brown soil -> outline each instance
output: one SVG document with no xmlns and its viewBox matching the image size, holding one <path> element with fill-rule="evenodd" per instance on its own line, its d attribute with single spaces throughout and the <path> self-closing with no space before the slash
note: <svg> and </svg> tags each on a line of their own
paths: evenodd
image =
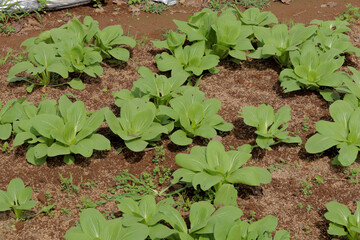
<svg viewBox="0 0 360 240">
<path fill-rule="evenodd" d="M 14 240 L 61 239 L 65 232 L 78 221 L 80 212 L 76 205 L 82 203 L 81 196 L 88 196 L 94 203 L 102 199 L 100 195 L 115 185 L 114 177 L 126 169 L 135 175 L 151 170 L 156 166 L 151 162 L 155 155 L 153 149 L 140 153 L 125 152 L 118 154 L 116 149 L 123 145 L 120 139 L 111 133 L 105 124 L 100 131 L 112 141 L 112 149 L 108 152 L 97 152 L 89 160 L 77 156 L 75 164 L 69 165 L 62 163 L 61 159 L 48 159 L 47 163 L 41 166 L 35 166 L 28 164 L 25 158 L 25 148 L 20 147 L 9 153 L 0 153 L 0 189 L 5 190 L 7 185 L 12 178 L 19 177 L 29 186 L 36 190 L 33 195 L 33 199 L 39 201 L 34 213 L 44 205 L 56 203 L 56 208 L 49 215 L 41 214 L 20 224 L 15 224 L 13 216 L 8 212 L 0 212 L 0 239 Z M 283 164 L 284 167 L 273 172 L 272 182 L 259 188 L 240 187 L 239 198 L 245 219 L 251 219 L 250 212 L 256 212 L 255 220 L 260 219 L 268 215 L 275 215 L 279 221 L 278 229 L 285 229 L 291 232 L 292 239 L 332 239 L 326 232 L 328 223 L 323 216 L 326 202 L 334 200 L 344 204 L 354 211 L 356 206 L 355 200 L 360 200 L 360 184 L 351 184 L 347 179 L 348 175 L 344 173 L 344 168 L 336 167 L 330 164 L 331 158 L 335 156 L 335 151 L 328 151 L 322 155 L 310 155 L 305 152 L 304 145 L 298 146 L 282 144 L 274 147 L 272 151 L 256 150 L 248 164 L 265 168 L 275 164 Z M 0 97 L 2 102 L 26 96 L 28 101 L 38 103 L 46 92 L 48 99 L 58 99 L 63 93 L 71 93 L 84 102 L 89 110 L 96 110 L 108 106 L 115 108 L 111 92 L 132 87 L 132 82 L 138 79 L 137 66 L 146 66 L 156 72 L 155 56 L 158 51 L 143 35 L 150 39 L 159 38 L 169 28 L 176 28 L 171 19 L 186 20 L 189 15 L 199 10 L 205 3 L 189 5 L 186 1 L 184 6 L 175 6 L 160 15 L 141 13 L 135 17 L 126 4 L 117 5 L 109 3 L 100 14 L 93 8 L 85 6 L 67 10 L 79 18 L 89 15 L 99 21 L 101 28 L 115 24 L 121 24 L 125 31 L 146 43 L 131 50 L 131 59 L 122 67 L 113 67 L 103 63 L 104 73 L 99 79 L 85 79 L 86 90 L 74 90 L 68 87 L 56 88 L 36 89 L 30 95 L 26 91 L 23 83 L 10 84 L 5 81 L 7 73 L 13 63 L 1 64 L 0 73 Z M 285 105 L 292 106 L 292 116 L 288 130 L 295 132 L 297 129 L 304 143 L 315 131 L 314 125 L 318 120 L 329 117 L 328 104 L 316 93 L 305 91 L 288 94 L 282 93 L 278 79 L 280 68 L 271 60 L 250 60 L 238 65 L 228 62 L 220 63 L 220 73 L 213 75 L 205 75 L 200 85 L 201 90 L 206 93 L 208 98 L 218 98 L 222 103 L 221 115 L 235 126 L 234 130 L 223 136 L 221 140 L 228 150 L 233 146 L 254 142 L 255 138 L 252 128 L 247 127 L 237 115 L 241 107 L 265 103 L 273 106 L 276 110 Z M 345 10 L 341 1 L 335 6 L 320 7 L 329 1 L 307 0 L 295 0 L 288 5 L 272 1 L 269 9 L 285 22 L 292 18 L 297 22 L 307 23 L 313 19 L 331 19 Z M 62 25 L 70 19 L 64 10 L 42 14 L 42 23 L 38 22 L 35 16 L 26 18 L 19 28 L 19 32 L 8 36 L 0 35 L 1 48 L 0 53 L 2 57 L 11 47 L 16 54 L 20 52 L 19 44 L 27 38 L 37 36 L 40 32 Z M 78 194 L 69 194 L 61 190 L 59 172 L 66 178 L 71 173 L 74 179 L 74 184 L 79 184 L 82 175 L 84 182 L 97 181 L 97 188 L 82 188 Z M 159 145 L 163 145 L 166 152 L 164 166 L 176 170 L 174 158 L 178 152 L 187 152 L 187 148 L 175 148 L 166 137 Z M 352 23 L 351 40 L 355 46 L 360 47 L 360 21 Z M 116 205 L 112 201 L 96 208 L 101 211 L 118 212 Z M 304 180 L 313 183 L 311 196 L 303 194 L 301 184 Z M 360 70 L 360 59 L 350 55 L 346 63 Z M 324 177 L 324 182 L 320 184 L 314 183 L 314 177 L 318 175 Z M 304 117 L 308 119 L 309 131 L 303 130 Z M 347 0 L 355 6 L 360 6 L 358 0 Z M 360 168 L 360 164 L 358 160 L 351 168 Z M 306 206 L 311 206 L 313 210 L 307 211 Z M 69 214 L 64 213 L 64 209 L 69 209 Z M 204 144 L 200 140 L 196 144 Z M 50 199 L 45 195 L 53 195 Z"/>
</svg>

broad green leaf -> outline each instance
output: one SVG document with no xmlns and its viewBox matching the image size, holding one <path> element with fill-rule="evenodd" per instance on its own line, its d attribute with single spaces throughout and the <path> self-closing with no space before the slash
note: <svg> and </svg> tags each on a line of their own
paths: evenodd
<svg viewBox="0 0 360 240">
<path fill-rule="evenodd" d="M 353 163 L 354 163 L 358 155 L 359 149 L 359 148 L 354 145 L 344 145 L 340 148 L 339 153 L 337 160 L 341 163 L 342 166 L 349 166 Z"/>
<path fill-rule="evenodd" d="M 12 127 L 11 124 L 0 124 L 0 139 L 3 140 L 7 140 L 10 136 L 12 131 Z"/>
<path fill-rule="evenodd" d="M 348 224 L 348 218 L 351 214 L 351 213 L 348 208 L 344 205 L 334 201 L 333 201 L 326 204 L 326 207 L 328 211 L 324 215 L 326 219 L 336 224 L 342 225 L 343 226 L 347 226 Z"/>
<path fill-rule="evenodd" d="M 339 144 L 339 142 L 327 136 L 322 135 L 318 133 L 309 138 L 305 144 L 305 148 L 308 153 L 319 153 L 324 151 L 338 144 Z"/>
<path fill-rule="evenodd" d="M 70 154 L 70 147 L 63 144 L 59 142 L 54 142 L 47 150 L 47 154 L 50 158 L 51 157 L 62 155 L 66 155 Z"/>
<path fill-rule="evenodd" d="M 126 141 L 125 140 L 125 145 L 131 150 L 135 152 L 140 152 L 144 150 L 148 144 L 149 143 L 139 138 L 137 139 Z"/>
<path fill-rule="evenodd" d="M 40 114 L 42 115 L 38 115 L 30 120 L 31 123 L 34 128 L 43 136 L 47 138 L 51 139 L 51 131 L 54 129 L 56 129 L 64 125 L 63 120 L 58 116 L 50 114 Z"/>
<path fill-rule="evenodd" d="M 85 89 L 85 86 L 80 78 L 73 78 L 69 83 L 68 81 L 68 85 L 72 88 L 77 90 L 81 90 Z"/>
<path fill-rule="evenodd" d="M 70 150 L 72 153 L 79 154 L 85 157 L 91 157 L 94 148 L 93 143 L 92 141 L 88 139 L 84 139 L 76 144 L 70 145 Z"/>
<path fill-rule="evenodd" d="M 200 185 L 200 188 L 204 191 L 208 190 L 209 189 L 213 186 L 219 183 L 223 178 L 222 176 L 211 175 L 205 172 L 200 172 L 195 174 L 192 180 L 192 184 L 195 189 L 197 189 L 197 186 Z"/>
<path fill-rule="evenodd" d="M 171 141 L 177 145 L 184 146 L 188 145 L 192 143 L 192 139 L 187 137 L 186 133 L 182 130 L 177 130 L 177 131 L 173 133 L 170 137 Z"/>
<path fill-rule="evenodd" d="M 224 205 L 225 206 L 237 206 L 237 196 L 238 194 L 234 186 L 230 184 L 223 184 L 217 192 L 216 191 L 214 202 L 215 205 L 218 206 Z"/>
<path fill-rule="evenodd" d="M 41 158 L 36 158 L 34 152 L 34 148 L 33 146 L 29 146 L 29 147 L 26 153 L 26 158 L 28 162 L 34 165 L 41 165 L 45 163 L 46 161 L 47 156 L 46 158 L 46 156 Z"/>
<path fill-rule="evenodd" d="M 88 139 L 92 141 L 93 142 L 93 146 L 95 150 L 109 150 L 110 148 L 110 142 L 107 138 L 100 134 L 92 134 Z"/>
<path fill-rule="evenodd" d="M 228 177 L 225 179 L 229 182 L 234 183 L 240 183 L 252 186 L 260 186 L 260 184 L 265 184 L 270 183 L 271 179 L 271 174 L 266 170 L 262 168 L 256 167 L 245 167 L 239 169 L 234 172 Z"/>
<path fill-rule="evenodd" d="M 108 51 L 111 56 L 117 59 L 125 62 L 129 60 L 130 54 L 128 50 L 124 48 L 114 48 Z"/>
</svg>

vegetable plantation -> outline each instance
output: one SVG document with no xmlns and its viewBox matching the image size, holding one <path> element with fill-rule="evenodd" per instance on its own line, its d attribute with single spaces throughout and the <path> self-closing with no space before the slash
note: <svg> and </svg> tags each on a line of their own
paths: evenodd
<svg viewBox="0 0 360 240">
<path fill-rule="evenodd" d="M 360 239 L 360 167 L 359 163 L 360 137 L 360 23 L 341 20 L 313 20 L 309 23 L 282 24 L 273 13 L 255 8 L 240 10 L 235 5 L 218 12 L 205 8 L 189 16 L 187 20 L 174 20 L 177 29 L 167 31 L 163 39 L 148 40 L 144 43 L 125 33 L 123 25 L 103 26 L 91 16 L 74 17 L 65 24 L 44 31 L 22 42 L 24 53 L 23 59 L 3 63 L 0 120 L 0 136 L 2 147 L 0 170 L 0 239 L 101 239 L 105 240 L 126 239 L 214 239 L 218 240 L 293 239 Z"/>
</svg>

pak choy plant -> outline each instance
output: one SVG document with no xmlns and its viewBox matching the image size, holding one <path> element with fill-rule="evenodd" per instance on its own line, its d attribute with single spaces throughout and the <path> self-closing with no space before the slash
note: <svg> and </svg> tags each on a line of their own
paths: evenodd
<svg viewBox="0 0 360 240">
<path fill-rule="evenodd" d="M 210 52 L 220 57 L 220 59 L 224 59 L 229 56 L 229 55 L 235 59 L 235 61 L 242 60 L 246 60 L 245 50 L 254 50 L 250 40 L 248 37 L 253 34 L 252 27 L 244 25 L 237 19 L 232 10 L 233 9 L 229 9 L 223 12 L 216 20 L 214 24 L 211 26 L 215 33 L 216 37 L 216 41 L 212 44 Z"/>
<path fill-rule="evenodd" d="M 175 158 L 176 162 L 181 168 L 177 170 L 173 173 L 173 179 L 172 183 L 182 182 L 190 185 L 197 190 L 198 184 L 203 191 L 207 191 L 213 188 L 216 193 L 214 203 L 217 205 L 237 205 L 237 191 L 234 186 L 234 184 L 243 184 L 253 186 L 260 186 L 260 184 L 268 184 L 271 180 L 271 174 L 265 169 L 258 167 L 242 167 L 251 157 L 251 147 L 248 145 L 244 145 L 237 150 L 227 151 L 221 143 L 216 141 L 210 141 L 206 147 L 194 146 L 189 154 L 178 153 Z"/>
<path fill-rule="evenodd" d="M 250 106 L 242 108 L 241 115 L 240 117 L 244 119 L 245 124 L 256 128 L 255 134 L 257 134 L 256 143 L 259 148 L 271 150 L 271 146 L 282 142 L 287 143 L 296 143 L 300 145 L 303 142 L 299 136 L 289 136 L 290 132 L 286 130 L 288 123 L 291 119 L 291 109 L 288 105 L 281 108 L 275 113 L 273 107 L 269 105 L 262 104 L 258 107 Z"/>
<path fill-rule="evenodd" d="M 2 140 L 6 140 L 11 136 L 12 132 L 13 129 L 12 124 L 22 116 L 22 105 L 21 105 L 25 100 L 25 98 L 18 99 L 20 100 L 14 99 L 10 100 L 3 105 L 3 107 L 0 100 L 0 108 L 1 106 L 0 115 L 0 139 Z"/>
<path fill-rule="evenodd" d="M 186 39 L 186 35 L 174 32 L 175 31 L 170 30 L 166 40 L 161 40 L 163 41 L 157 40 L 153 40 L 152 43 L 153 43 L 155 47 L 160 48 L 168 49 L 169 51 L 173 53 L 173 52 L 176 48 L 181 47 L 184 45 Z"/>
<path fill-rule="evenodd" d="M 139 152 L 144 150 L 148 145 L 148 144 L 152 144 L 160 139 L 162 133 L 168 133 L 168 129 L 160 124 L 161 123 L 154 122 L 156 114 L 156 107 L 152 102 L 148 102 L 142 99 L 134 98 L 134 99 L 126 101 L 122 104 L 120 112 L 120 118 L 117 118 L 110 110 L 105 113 L 106 121 L 112 131 L 122 139 L 124 140 L 126 146 L 131 150 L 135 152 Z"/>
<path fill-rule="evenodd" d="M 145 96 L 148 96 L 148 100 L 153 102 L 157 108 L 161 105 L 167 106 L 169 104 L 170 100 L 179 95 L 186 87 L 181 87 L 186 81 L 189 75 L 184 71 L 172 71 L 171 77 L 169 79 L 164 75 L 159 75 L 153 72 L 149 69 L 145 67 L 141 66 L 138 70 L 139 75 L 140 73 L 140 78 L 136 81 L 133 84 L 135 91 L 137 91 L 136 88 L 140 90 Z"/>
<path fill-rule="evenodd" d="M 330 89 L 325 87 L 339 87 L 348 76 L 345 72 L 337 71 L 344 62 L 344 57 L 340 57 L 337 50 L 330 50 L 324 53 L 317 50 L 317 48 L 311 44 L 306 44 L 301 49 L 301 51 L 294 51 L 290 53 L 290 58 L 294 68 L 289 68 L 285 69 L 280 73 L 279 80 L 285 92 L 290 92 L 302 89 L 301 88 L 319 91 L 325 100 L 332 101 L 335 99 L 340 99 L 338 95 Z"/>
<path fill-rule="evenodd" d="M 73 163 L 75 159 L 73 154 L 79 154 L 85 157 L 89 157 L 93 154 L 93 150 L 110 150 L 110 141 L 102 135 L 95 133 L 104 120 L 104 112 L 107 110 L 104 108 L 94 113 L 89 118 L 83 102 L 77 101 L 73 103 L 63 94 L 57 104 L 55 100 L 45 100 L 40 103 L 38 108 L 30 104 L 24 107 L 24 115 L 14 127 L 16 135 L 13 144 L 14 147 L 27 143 L 28 147 L 26 155 L 27 161 L 36 165 L 40 165 L 46 162 L 47 157 L 64 156 L 63 159 L 65 163 L 69 164 Z"/>
<path fill-rule="evenodd" d="M 205 41 L 200 41 L 190 45 L 184 47 L 178 47 L 173 50 L 173 56 L 166 52 L 164 52 L 155 56 L 156 61 L 158 69 L 163 72 L 173 70 L 185 71 L 189 73 L 190 77 L 192 75 L 198 76 L 202 75 L 205 70 L 209 70 L 211 73 L 215 73 L 217 71 L 216 68 L 219 62 L 219 56 L 212 54 L 205 54 Z"/>
<path fill-rule="evenodd" d="M 233 206 L 225 206 L 217 210 L 208 202 L 204 201 L 200 201 L 191 205 L 190 210 L 189 216 L 190 224 L 190 228 L 188 228 L 184 220 L 181 216 L 179 212 L 173 208 L 169 206 L 165 206 L 160 210 L 163 214 L 166 222 L 173 228 L 172 233 L 169 237 L 169 239 L 187 239 L 191 240 L 210 239 L 217 239 L 223 232 L 218 231 L 222 222 L 225 221 L 229 222 L 233 224 L 236 220 L 240 218 L 243 212 L 238 208 Z"/>
<path fill-rule="evenodd" d="M 186 34 L 187 38 L 190 42 L 203 41 L 207 42 L 206 48 L 209 49 L 211 48 L 211 42 L 215 42 L 215 37 L 214 32 L 211 26 L 214 24 L 217 18 L 217 13 L 205 7 L 202 11 L 195 13 L 188 18 L 188 22 L 178 20 L 174 20 L 174 22 L 178 27 L 180 31 Z"/>
<path fill-rule="evenodd" d="M 354 109 L 354 106 L 343 100 L 338 100 L 331 104 L 329 108 L 330 115 L 334 121 L 332 122 L 321 120 L 316 123 L 316 127 L 317 133 L 309 138 L 306 143 L 305 148 L 308 153 L 320 153 L 334 146 L 339 150 L 339 154 L 333 159 L 332 163 L 336 165 L 349 166 L 354 163 L 358 155 L 360 143 L 360 123 L 359 125 L 360 110 L 359 106 Z"/>
<path fill-rule="evenodd" d="M 287 25 L 283 24 L 277 24 L 270 28 L 264 27 L 260 27 L 254 28 L 254 34 L 258 42 L 258 48 L 247 56 L 257 59 L 266 59 L 274 56 L 275 61 L 282 67 L 291 67 L 290 52 L 298 49 L 299 45 L 300 45 L 312 36 L 314 35 L 318 27 L 313 25 L 306 27 L 302 24 L 297 23 L 289 29 Z"/>
<path fill-rule="evenodd" d="M 360 240 L 360 202 L 357 200 L 357 208 L 354 214 L 351 214 L 350 210 L 348 209 L 346 205 L 341 204 L 335 201 L 333 201 L 326 204 L 327 211 L 324 215 L 326 219 L 330 221 L 328 230 L 326 231 L 331 235 L 339 236 L 343 236 L 350 240 Z"/>
<path fill-rule="evenodd" d="M 46 86 L 50 85 L 53 74 L 57 74 L 64 78 L 68 78 L 68 71 L 66 63 L 63 58 L 59 57 L 56 53 L 56 48 L 52 45 L 41 42 L 30 49 L 28 56 L 28 60 L 18 63 L 10 69 L 7 78 L 7 82 L 12 82 L 25 81 L 30 83 L 30 85 L 27 89 L 28 93 L 32 91 L 35 85 L 41 85 Z M 23 77 L 16 77 L 16 75 L 24 71 L 28 74 L 33 76 L 29 79 L 27 76 Z M 35 81 L 39 80 L 40 82 Z"/>
<path fill-rule="evenodd" d="M 268 27 L 272 24 L 278 24 L 278 20 L 276 16 L 272 13 L 270 11 L 266 11 L 262 12 L 257 8 L 249 8 L 242 12 L 236 7 L 235 8 L 237 16 L 242 23 L 244 25 L 253 26 L 251 27 L 255 28 L 259 26 L 264 27 Z"/>
<path fill-rule="evenodd" d="M 192 143 L 192 138 L 198 136 L 205 138 L 212 138 L 217 135 L 217 130 L 225 132 L 233 129 L 233 125 L 225 122 L 221 116 L 217 114 L 221 107 L 221 102 L 217 99 L 208 99 L 204 100 L 205 94 L 196 88 L 189 88 L 181 95 L 169 101 L 170 107 L 163 105 L 159 106 L 159 111 L 158 115 L 165 115 L 174 120 L 176 128 L 180 128 L 173 133 L 170 138 L 173 143 L 184 146 L 188 145 Z"/>
<path fill-rule="evenodd" d="M 0 190 L 0 211 L 10 211 L 15 215 L 16 220 L 20 220 L 22 216 L 23 210 L 30 210 L 36 206 L 37 202 L 31 199 L 32 195 L 32 191 L 31 187 L 25 187 L 24 182 L 19 178 L 15 178 L 10 181 L 7 187 L 7 192 Z"/>
<path fill-rule="evenodd" d="M 136 239 L 140 240 L 145 239 L 148 235 L 147 228 L 143 225 L 139 224 L 135 224 L 130 227 L 124 227 L 122 223 L 121 219 L 106 220 L 104 216 L 96 209 L 89 208 L 82 211 L 80 215 L 80 222 L 79 226 L 73 227 L 69 229 L 66 233 L 64 237 L 67 240 L 95 240 L 93 239 L 102 240 L 131 240 Z"/>
<path fill-rule="evenodd" d="M 112 25 L 114 26 L 109 26 L 100 31 L 97 32 L 94 37 L 95 41 L 95 50 L 99 51 L 104 59 L 108 59 L 115 58 L 116 60 L 126 62 L 130 58 L 130 53 L 128 49 L 124 48 L 125 45 L 129 46 L 133 49 L 136 45 L 136 40 L 128 36 L 124 36 L 123 31 L 121 25 Z"/>
<path fill-rule="evenodd" d="M 337 91 L 341 93 L 345 93 L 343 100 L 346 101 L 351 104 L 354 108 L 355 109 L 360 106 L 360 72 L 359 72 L 354 68 L 349 66 L 348 68 L 352 73 L 349 78 L 344 78 L 344 84 L 336 89 Z"/>
<path fill-rule="evenodd" d="M 200 201 L 191 205 L 189 216 L 190 226 L 188 228 L 184 220 L 181 216 L 179 212 L 169 205 L 163 205 L 160 209 L 160 211 L 163 215 L 164 221 L 174 228 L 169 231 L 165 231 L 165 228 L 161 233 L 164 235 L 151 239 L 160 239 L 159 237 L 164 237 L 165 233 L 170 234 L 166 239 L 180 239 L 195 240 L 206 239 L 229 240 L 271 239 L 278 240 L 289 240 L 289 233 L 283 230 L 276 232 L 274 238 L 271 237 L 277 225 L 277 221 L 276 217 L 268 216 L 258 221 L 259 222 L 249 223 L 245 221 L 241 221 L 240 218 L 243 214 L 239 208 L 235 206 L 223 206 L 216 209 L 215 207 L 208 202 L 204 201 Z M 159 228 L 159 230 L 164 227 Z"/>
<path fill-rule="evenodd" d="M 147 230 L 151 239 L 163 239 L 167 237 L 173 233 L 173 230 L 161 223 L 165 218 L 165 217 L 161 210 L 165 207 L 170 208 L 175 204 L 172 198 L 166 198 L 157 203 L 155 200 L 155 196 L 151 195 L 145 195 L 137 202 L 131 198 L 123 198 L 120 200 L 120 204 L 117 205 L 119 210 L 122 212 L 122 221 L 124 226 L 129 227 L 139 225 L 141 224 L 143 228 Z"/>
</svg>

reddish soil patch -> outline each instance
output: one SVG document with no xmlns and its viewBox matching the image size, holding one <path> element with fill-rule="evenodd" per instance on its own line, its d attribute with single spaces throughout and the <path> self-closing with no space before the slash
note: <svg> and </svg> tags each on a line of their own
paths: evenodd
<svg viewBox="0 0 360 240">
<path fill-rule="evenodd" d="M 35 166 L 28 164 L 25 158 L 25 148 L 20 147 L 9 153 L 0 153 L 0 189 L 5 189 L 10 180 L 15 177 L 21 177 L 26 185 L 36 189 L 33 198 L 40 202 L 34 210 L 38 211 L 42 205 L 48 205 L 56 202 L 56 208 L 50 215 L 42 214 L 21 224 L 14 225 L 14 218 L 7 212 L 0 212 L 0 238 L 9 240 L 26 239 L 61 239 L 65 232 L 78 221 L 80 212 L 77 205 L 82 203 L 81 196 L 86 196 L 94 202 L 102 200 L 101 193 L 108 193 L 107 188 L 115 186 L 114 178 L 125 169 L 136 175 L 154 169 L 153 159 L 155 155 L 154 149 L 140 153 L 125 152 L 118 154 L 116 149 L 123 145 L 120 139 L 111 133 L 105 124 L 100 131 L 112 141 L 112 149 L 108 152 L 98 152 L 88 159 L 77 157 L 74 165 L 64 165 L 60 159 L 49 159 L 47 163 L 41 166 Z M 284 165 L 272 173 L 273 178 L 270 184 L 255 188 L 240 186 L 239 199 L 246 220 L 251 218 L 250 212 L 256 212 L 255 219 L 260 219 L 268 215 L 275 215 L 279 221 L 278 229 L 286 229 L 292 233 L 292 239 L 332 239 L 326 232 L 328 222 L 323 217 L 326 202 L 334 200 L 347 205 L 354 212 L 356 205 L 354 201 L 360 199 L 360 184 L 351 184 L 348 180 L 343 168 L 332 166 L 329 161 L 334 155 L 334 151 L 328 151 L 322 155 L 310 155 L 305 152 L 304 146 L 283 145 L 275 146 L 272 151 L 259 150 L 254 152 L 253 157 L 247 164 L 267 168 L 278 163 Z M 278 79 L 280 68 L 271 60 L 250 60 L 238 65 L 228 62 L 221 63 L 219 74 L 204 76 L 200 85 L 201 90 L 206 93 L 208 98 L 218 98 L 222 103 L 221 115 L 235 126 L 234 130 L 223 136 L 221 141 L 229 149 L 255 140 L 253 129 L 246 126 L 238 116 L 238 112 L 241 107 L 266 103 L 277 109 L 287 104 L 292 107 L 292 115 L 289 130 L 294 132 L 297 130 L 304 143 L 315 131 L 314 126 L 317 121 L 329 116 L 327 103 L 316 93 L 305 91 L 288 94 L 282 93 Z M 131 59 L 122 67 L 113 67 L 103 63 L 104 73 L 99 79 L 85 79 L 86 90 L 78 91 L 67 87 L 57 88 L 46 88 L 47 99 L 57 99 L 64 93 L 71 93 L 84 102 L 89 110 L 97 110 L 106 106 L 115 106 L 111 92 L 126 88 L 130 89 L 139 76 L 136 70 L 138 66 L 145 66 L 156 71 L 154 58 L 158 50 L 146 40 L 144 45 L 135 47 L 131 52 Z M 88 14 L 99 21 L 101 28 L 115 24 L 121 24 L 126 32 L 140 39 L 144 35 L 151 39 L 158 38 L 169 28 L 176 28 L 171 19 L 185 20 L 191 14 L 199 10 L 201 6 L 176 6 L 160 15 L 142 13 L 134 17 L 126 5 L 117 6 L 109 2 L 102 13 L 97 13 L 95 9 L 85 6 L 67 10 L 80 19 Z M 331 19 L 346 9 L 341 2 L 332 7 L 320 7 L 329 1 L 305 0 L 295 0 L 289 5 L 272 2 L 269 9 L 285 22 L 292 18 L 297 22 L 307 23 L 313 19 Z M 42 16 L 43 22 L 37 23 L 34 17 L 25 19 L 23 28 L 17 33 L 10 36 L 0 35 L 0 54 L 4 55 L 11 47 L 19 52 L 19 45 L 23 40 L 37 35 L 41 32 L 62 25 L 70 19 L 66 14 L 66 10 L 48 13 Z M 7 63 L 0 67 L 0 97 L 2 102 L 12 99 L 26 96 L 27 100 L 38 104 L 44 94 L 40 88 L 29 94 L 25 91 L 23 83 L 13 84 L 6 83 L 7 72 L 14 63 Z M 59 173 L 66 177 L 72 174 L 76 185 L 80 183 L 81 175 L 84 182 L 97 181 L 97 188 L 83 187 L 78 194 L 69 194 L 61 190 Z M 163 145 L 166 153 L 163 166 L 176 170 L 174 158 L 177 153 L 187 151 L 187 149 L 174 147 L 166 137 L 158 145 Z M 355 46 L 360 47 L 360 21 L 352 23 L 351 40 Z M 115 202 L 109 202 L 96 208 L 101 211 L 118 212 Z M 313 184 L 311 195 L 305 195 L 302 191 L 302 181 L 307 181 Z M 360 70 L 360 59 L 350 55 L 346 63 Z M 313 178 L 318 175 L 324 177 L 324 183 L 316 184 Z M 309 130 L 303 130 L 304 117 L 308 119 Z M 358 160 L 351 168 L 360 168 L 360 164 Z M 359 6 L 358 0 L 349 0 L 355 6 Z M 307 211 L 306 206 L 312 206 L 311 210 Z M 198 140 L 196 144 L 205 144 Z"/>
</svg>

